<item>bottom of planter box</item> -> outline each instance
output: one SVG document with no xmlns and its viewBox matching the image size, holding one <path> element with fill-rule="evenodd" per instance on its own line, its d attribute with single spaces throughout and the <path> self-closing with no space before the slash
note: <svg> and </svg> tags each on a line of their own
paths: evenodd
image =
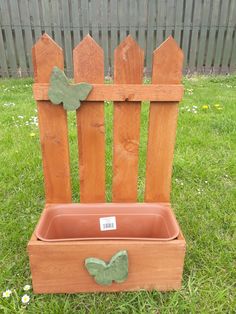
<svg viewBox="0 0 236 314">
<path fill-rule="evenodd" d="M 31 268 L 33 289 L 35 293 L 64 293 L 97 292 L 134 291 L 143 289 L 148 290 L 157 290 L 161 291 L 176 290 L 180 288 L 181 284 L 185 252 L 186 243 L 181 231 L 177 238 L 169 241 L 146 240 L 124 240 L 120 239 L 100 240 L 73 241 L 53 242 L 46 242 L 38 240 L 34 233 L 28 244 L 28 250 Z M 108 262 L 119 251 L 126 251 L 128 256 L 128 276 L 122 283 L 114 282 L 109 285 L 101 285 L 96 282 L 94 276 L 91 276 L 85 266 L 85 260 L 92 257 Z"/>
</svg>

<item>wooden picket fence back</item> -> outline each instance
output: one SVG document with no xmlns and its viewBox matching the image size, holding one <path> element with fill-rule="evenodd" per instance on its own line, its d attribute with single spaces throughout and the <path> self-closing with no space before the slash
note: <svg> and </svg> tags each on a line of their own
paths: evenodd
<svg viewBox="0 0 236 314">
<path fill-rule="evenodd" d="M 129 35 L 114 51 L 114 85 L 104 85 L 104 56 L 102 48 L 88 35 L 76 46 L 73 52 L 74 70 L 74 79 L 75 83 L 86 82 L 93 84 L 94 88 L 88 98 L 76 112 L 77 122 L 79 157 L 80 202 L 105 202 L 105 142 L 104 119 L 104 100 L 114 100 L 113 135 L 113 163 L 112 202 L 137 202 L 138 165 L 139 155 L 141 100 L 151 99 L 150 104 L 147 155 L 145 192 L 144 201 L 149 202 L 169 202 L 170 198 L 172 166 L 178 110 L 178 103 L 182 96 L 183 90 L 181 83 L 183 59 L 183 53 L 171 36 L 153 52 L 152 85 L 142 85 L 143 80 L 144 52 Z M 64 65 L 63 50 L 45 33 L 33 47 L 33 59 L 35 83 L 34 88 L 34 96 L 37 101 L 45 183 L 46 203 L 72 203 L 69 151 L 67 114 L 62 105 L 55 106 L 48 100 L 47 91 L 51 73 L 54 66 L 63 69 Z"/>
</svg>

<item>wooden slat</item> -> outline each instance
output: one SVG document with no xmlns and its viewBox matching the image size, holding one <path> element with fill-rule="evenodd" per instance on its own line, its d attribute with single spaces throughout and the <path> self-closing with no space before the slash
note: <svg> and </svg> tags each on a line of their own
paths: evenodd
<svg viewBox="0 0 236 314">
<path fill-rule="evenodd" d="M 236 36 L 234 36 L 234 38 L 232 50 L 230 62 L 230 72 L 232 73 L 236 71 Z"/>
<path fill-rule="evenodd" d="M 147 100 L 154 101 L 181 101 L 183 94 L 183 87 L 181 84 L 159 85 L 154 84 L 150 85 L 136 84 L 93 84 L 92 90 L 88 96 L 86 100 L 89 101 L 102 101 L 106 100 L 115 101 L 143 101 Z M 48 94 L 49 84 L 39 84 L 35 83 L 33 87 L 34 98 L 37 100 L 48 100 Z"/>
<path fill-rule="evenodd" d="M 139 140 L 140 132 L 140 115 L 141 103 L 125 102 L 114 102 L 114 115 L 113 132 L 114 136 L 113 141 L 113 171 L 112 194 L 112 200 L 115 202 L 132 202 L 137 200 L 137 189 L 138 167 Z M 132 38 L 130 35 L 115 49 L 114 62 L 114 82 L 117 84 L 141 84 L 143 77 L 143 72 L 144 54 L 142 50 Z"/>
<path fill-rule="evenodd" d="M 154 48 L 154 31 L 155 19 L 156 5 L 154 1 L 148 1 L 148 19 L 147 38 L 147 44 L 146 61 L 146 65 L 148 69 L 151 69 L 152 56 L 152 52 Z"/>
<path fill-rule="evenodd" d="M 225 40 L 224 43 L 224 48 L 222 54 L 223 54 L 222 59 L 222 64 L 221 73 L 225 73 L 224 74 L 229 72 L 230 57 L 231 51 L 233 44 L 233 34 L 236 28 L 236 1 L 231 1 L 231 4 L 229 8 L 228 22 Z"/>
<path fill-rule="evenodd" d="M 89 1 L 85 0 L 81 0 L 82 16 L 83 33 L 83 37 L 87 36 L 88 33 L 89 35 Z"/>
<path fill-rule="evenodd" d="M 157 35 L 156 44 L 159 45 L 163 42 L 164 36 L 164 31 L 163 33 L 165 26 L 165 21 L 166 9 L 165 2 L 161 1 L 158 1 L 157 4 L 157 17 L 156 21 L 157 25 Z"/>
<path fill-rule="evenodd" d="M 104 102 L 97 102 L 96 104 L 86 101 L 81 106 L 77 111 L 78 140 L 79 152 L 79 165 L 80 187 L 80 202 L 105 202 L 105 146 L 104 123 Z M 89 83 L 103 83 L 104 79 L 104 60 L 103 51 L 91 37 L 88 34 L 75 48 L 73 52 L 74 66 L 74 76 L 75 82 L 80 82 L 85 81 Z"/>
<path fill-rule="evenodd" d="M 54 32 L 55 42 L 56 40 L 57 44 L 61 46 L 62 44 L 61 24 L 61 19 L 59 7 L 59 2 L 57 1 L 53 1 L 51 2 L 52 8 L 52 21 Z"/>
<path fill-rule="evenodd" d="M 111 64 L 112 69 L 113 69 L 114 59 L 114 51 L 118 44 L 118 15 L 117 0 L 114 0 L 110 2 L 110 18 L 109 22 L 111 30 L 111 42 L 110 44 L 111 48 L 110 52 Z"/>
<path fill-rule="evenodd" d="M 118 3 L 118 19 L 120 35 L 120 42 L 122 41 L 126 38 L 127 34 L 127 26 L 128 22 L 127 22 L 129 19 L 127 7 L 127 1 L 125 0 L 119 0 Z"/>
<path fill-rule="evenodd" d="M 176 5 L 176 1 L 168 0 L 167 0 L 166 5 L 166 31 L 165 36 L 166 38 L 171 35 L 172 37 L 172 33 L 174 26 L 175 17 Z"/>
<path fill-rule="evenodd" d="M 82 20 L 81 7 L 81 3 L 76 0 L 71 0 L 71 8 L 72 24 L 73 28 L 74 42 L 76 46 L 81 40 L 80 31 L 80 24 Z"/>
<path fill-rule="evenodd" d="M 228 8 L 229 4 L 230 4 L 229 0 L 224 0 L 221 4 L 220 14 L 219 23 L 220 27 L 218 29 L 218 33 L 216 41 L 215 55 L 214 60 L 214 69 L 216 73 L 220 73 L 221 60 L 224 47 L 224 43 L 225 29 L 226 25 L 227 27 Z"/>
<path fill-rule="evenodd" d="M 175 20 L 175 25 L 174 38 L 178 45 L 180 46 L 181 44 L 181 31 L 183 26 L 182 23 L 182 16 L 184 11 L 183 8 L 183 1 L 185 0 L 178 0 L 176 3 Z"/>
<path fill-rule="evenodd" d="M 137 35 L 136 35 L 138 19 L 139 19 L 138 12 L 138 1 L 136 0 L 130 0 L 129 3 L 129 33 L 136 41 L 137 39 Z"/>
<path fill-rule="evenodd" d="M 7 62 L 6 53 L 5 49 L 4 44 L 2 33 L 1 24 L 0 25 L 0 76 L 3 77 L 9 77 L 8 67 Z M 1 18 L 1 14 L 0 16 Z"/>
<path fill-rule="evenodd" d="M 28 63 L 27 67 L 29 67 L 30 73 L 31 76 L 33 73 L 32 57 L 31 52 L 33 44 L 32 32 L 31 28 L 30 17 L 28 2 L 27 0 L 22 0 L 20 1 L 19 2 L 20 15 L 21 23 L 23 24 L 22 28 L 24 31 L 24 38 L 26 51 L 26 55 L 27 63 Z"/>
<path fill-rule="evenodd" d="M 211 13 L 212 13 L 210 9 L 211 9 L 211 0 L 204 0 L 203 6 L 202 9 L 202 20 L 200 34 L 198 51 L 197 66 L 197 71 L 200 73 L 204 72 L 205 58 L 207 43 L 207 27 L 209 24 Z"/>
<path fill-rule="evenodd" d="M 183 35 L 182 48 L 184 52 L 185 57 L 184 60 L 184 69 L 188 70 L 187 69 L 189 57 L 188 51 L 190 38 L 191 22 L 192 14 L 193 0 L 189 0 L 185 2 L 185 7 L 184 24 Z"/>
<path fill-rule="evenodd" d="M 109 71 L 109 51 L 108 32 L 108 16 L 107 18 L 108 12 L 108 0 L 102 0 L 101 7 L 101 29 L 102 43 L 102 47 L 104 51 L 105 72 L 105 75 L 106 77 Z"/>
<path fill-rule="evenodd" d="M 206 54 L 206 58 L 205 73 L 207 74 L 212 72 L 212 64 L 215 50 L 216 38 L 217 28 L 216 26 L 218 25 L 220 10 L 220 0 L 214 0 L 212 4 L 212 12 L 210 26 L 209 32 L 208 43 Z M 197 50 L 195 53 L 196 54 Z"/>
<path fill-rule="evenodd" d="M 192 73 L 196 71 L 197 55 L 198 43 L 199 35 L 201 20 L 201 14 L 202 2 L 200 1 L 195 1 L 194 4 L 193 20 L 193 24 L 191 40 L 190 46 L 189 61 L 189 69 Z"/>
<path fill-rule="evenodd" d="M 89 15 L 90 19 L 90 23 L 92 27 L 92 36 L 95 41 L 99 44 L 100 44 L 99 39 L 99 24 L 101 17 L 101 13 L 100 6 L 96 5 L 98 4 L 97 1 L 93 0 L 90 3 L 90 13 Z"/>
<path fill-rule="evenodd" d="M 142 0 L 144 1 L 138 1 L 138 41 L 141 48 L 145 51 L 146 51 L 146 43 L 145 30 L 147 26 L 147 0 Z"/>
<path fill-rule="evenodd" d="M 52 26 L 51 22 L 52 22 L 50 14 L 51 12 L 50 6 L 50 2 L 47 0 L 41 0 L 42 11 L 42 17 L 41 15 L 42 21 L 42 27 L 43 31 L 47 33 L 48 35 L 52 37 Z"/>
<path fill-rule="evenodd" d="M 62 1 L 62 19 L 64 34 L 64 39 L 65 45 L 64 49 L 65 53 L 66 69 L 66 74 L 72 76 L 73 69 L 72 58 L 72 48 L 71 29 L 69 11 L 69 5 L 68 1 Z"/>
<path fill-rule="evenodd" d="M 171 103 L 167 104 L 162 102 L 156 103 L 151 102 L 150 106 L 149 121 L 148 143 L 147 152 L 146 178 L 145 199 L 146 202 L 170 202 L 171 181 L 172 167 L 175 137 L 178 109 L 178 103 Z M 179 84 L 181 80 L 182 76 L 183 53 L 172 37 L 169 37 L 161 46 L 154 51 L 153 56 L 153 64 L 152 83 L 157 84 Z"/>
<path fill-rule="evenodd" d="M 69 163 L 69 155 L 67 121 L 67 115 L 62 106 L 55 106 L 48 102 L 37 101 L 38 109 L 40 134 L 43 162 L 44 177 L 45 185 L 46 203 L 64 203 L 71 202 L 70 168 Z M 64 65 L 63 54 L 62 49 L 46 34 L 44 34 L 33 47 L 32 54 L 34 69 L 34 77 L 36 83 L 49 83 L 52 67 L 57 66 L 62 69 Z"/>
<path fill-rule="evenodd" d="M 16 52 L 18 57 L 19 63 L 19 76 L 26 76 L 28 75 L 27 70 L 26 58 L 23 38 L 22 29 L 20 20 L 19 9 L 18 5 L 17 0 L 10 0 L 9 2 L 10 6 L 10 10 L 11 18 L 13 22 L 13 27 L 15 34 L 15 38 Z"/>
<path fill-rule="evenodd" d="M 29 1 L 29 8 L 30 14 L 32 21 L 34 32 L 36 42 L 40 37 L 42 33 L 40 18 L 39 7 L 38 1 Z"/>
</svg>

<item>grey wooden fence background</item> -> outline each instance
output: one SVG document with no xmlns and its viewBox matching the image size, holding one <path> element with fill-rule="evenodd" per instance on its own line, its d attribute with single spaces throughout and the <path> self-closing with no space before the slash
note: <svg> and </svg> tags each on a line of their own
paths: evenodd
<svg viewBox="0 0 236 314">
<path fill-rule="evenodd" d="M 228 73 L 236 70 L 236 0 L 93 0 L 0 0 L 0 76 L 4 77 L 11 76 L 18 77 L 32 75 L 31 52 L 32 46 L 42 33 L 47 32 L 65 50 L 65 67 L 68 75 L 73 74 L 72 63 L 72 50 L 88 32 L 103 47 L 105 55 L 105 75 L 112 75 L 113 53 L 114 49 L 127 34 L 131 34 L 145 51 L 146 76 L 151 73 L 152 51 L 165 39 L 171 34 L 183 49 L 185 53 L 185 72 L 216 73 Z"/>
</svg>

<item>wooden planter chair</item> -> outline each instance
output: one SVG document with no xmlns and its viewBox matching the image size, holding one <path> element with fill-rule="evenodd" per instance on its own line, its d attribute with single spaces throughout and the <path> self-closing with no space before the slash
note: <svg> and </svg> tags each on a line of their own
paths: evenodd
<svg viewBox="0 0 236 314">
<path fill-rule="evenodd" d="M 181 83 L 182 73 L 183 53 L 171 36 L 153 52 L 152 84 L 143 85 L 144 52 L 129 35 L 115 50 L 114 59 L 114 84 L 104 84 L 104 60 L 103 51 L 93 39 L 88 35 L 76 46 L 73 52 L 75 83 L 84 82 L 92 84 L 93 89 L 76 113 L 78 138 L 79 160 L 80 203 L 105 203 L 105 157 L 104 100 L 114 101 L 112 203 L 137 203 L 137 190 L 141 101 L 150 100 L 150 106 L 144 203 L 162 204 L 169 206 L 170 201 L 172 166 L 178 110 L 178 104 L 182 97 L 183 89 Z M 169 241 L 101 240 L 49 242 L 39 240 L 34 233 L 28 244 L 28 250 L 32 275 L 34 293 L 68 293 L 106 291 L 107 292 L 146 289 L 155 289 L 163 291 L 181 288 L 181 283 L 185 252 L 185 240 L 180 230 L 178 237 Z M 54 66 L 64 70 L 63 50 L 45 33 L 33 47 L 34 79 L 34 97 L 37 102 L 45 184 L 46 208 L 56 204 L 72 204 L 70 171 L 67 114 L 62 105 L 54 105 L 49 101 L 48 92 L 50 77 Z M 125 248 L 129 255 L 129 272 L 127 280 L 121 283 L 114 282 L 107 286 L 98 285 L 88 273 L 84 265 L 85 258 L 93 256 L 109 261 L 116 252 Z"/>
</svg>

